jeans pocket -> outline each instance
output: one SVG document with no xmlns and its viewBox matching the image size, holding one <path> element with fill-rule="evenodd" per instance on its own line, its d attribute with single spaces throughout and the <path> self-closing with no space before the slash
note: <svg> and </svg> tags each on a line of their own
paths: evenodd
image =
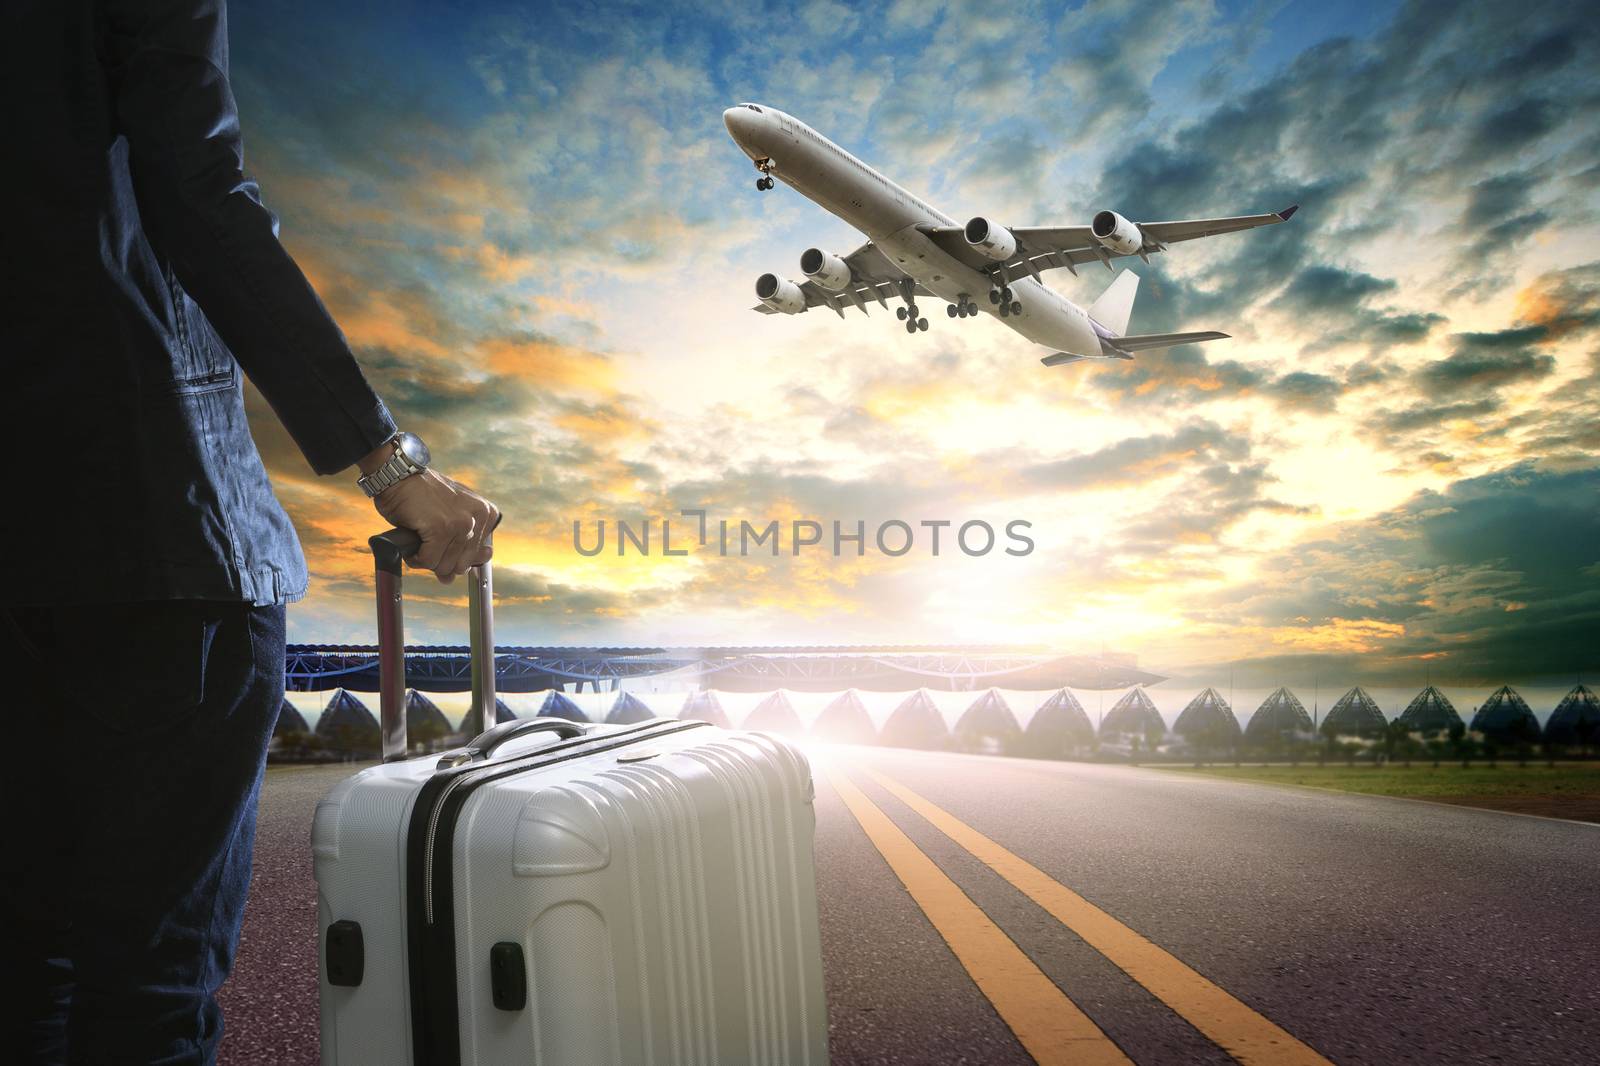
<svg viewBox="0 0 1600 1066">
<path fill-rule="evenodd" d="M 186 601 L 173 601 L 74 609 L 59 644 L 61 694 L 101 730 L 115 734 L 148 733 L 180 725 L 202 706 L 206 695 L 206 678 L 221 623 L 220 605 Z M 94 671 L 74 667 L 74 661 L 93 657 Z"/>
</svg>

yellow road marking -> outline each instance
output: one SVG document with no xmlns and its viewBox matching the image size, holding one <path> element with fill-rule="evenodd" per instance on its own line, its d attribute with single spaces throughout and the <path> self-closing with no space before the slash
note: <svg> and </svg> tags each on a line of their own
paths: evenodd
<svg viewBox="0 0 1600 1066">
<path fill-rule="evenodd" d="M 1131 1060 L 1017 947 L 1015 943 L 870 800 L 842 772 L 827 771 L 827 779 L 885 860 L 978 986 L 1030 1055 L 1043 1066 L 1090 1064 L 1129 1064 Z"/>
<path fill-rule="evenodd" d="M 1011 852 L 897 782 L 869 769 L 865 772 L 896 797 L 1004 878 L 1124 971 L 1240 1063 L 1297 1066 L 1330 1066 L 1329 1060 L 1161 948 Z"/>
</svg>

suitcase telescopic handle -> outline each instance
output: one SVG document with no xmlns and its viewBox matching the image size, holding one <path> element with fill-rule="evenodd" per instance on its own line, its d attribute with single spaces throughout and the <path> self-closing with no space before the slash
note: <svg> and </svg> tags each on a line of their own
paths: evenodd
<svg viewBox="0 0 1600 1066">
<path fill-rule="evenodd" d="M 402 589 L 403 562 L 421 547 L 421 538 L 415 531 L 395 528 L 368 538 L 374 554 L 378 628 L 380 711 L 383 759 L 388 762 L 404 758 L 408 749 L 404 701 L 406 688 Z M 495 688 L 492 565 L 487 562 L 467 570 L 469 608 L 472 705 L 462 730 L 474 736 L 488 731 L 494 720 Z"/>
</svg>

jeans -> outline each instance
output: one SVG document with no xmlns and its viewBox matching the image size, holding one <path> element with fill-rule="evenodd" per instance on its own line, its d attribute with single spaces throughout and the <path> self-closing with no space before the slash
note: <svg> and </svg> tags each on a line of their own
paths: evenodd
<svg viewBox="0 0 1600 1066">
<path fill-rule="evenodd" d="M 9 1062 L 145 1066 L 214 1063 L 223 1025 L 215 994 L 230 972 L 249 884 L 257 802 L 266 750 L 283 696 L 284 607 L 193 600 L 91 607 L 0 607 L 0 630 L 13 650 L 14 671 L 0 784 L 6 828 L 0 853 L 0 916 L 9 944 L 3 965 L 6 995 L 0 998 L 0 1046 Z"/>
</svg>

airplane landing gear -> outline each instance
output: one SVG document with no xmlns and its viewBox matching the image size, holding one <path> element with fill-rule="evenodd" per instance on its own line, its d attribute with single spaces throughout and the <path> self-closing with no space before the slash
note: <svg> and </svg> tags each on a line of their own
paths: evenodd
<svg viewBox="0 0 1600 1066">
<path fill-rule="evenodd" d="M 919 310 L 914 301 L 915 287 L 915 282 L 908 278 L 904 278 L 899 283 L 901 295 L 905 302 L 905 306 L 896 309 L 897 318 L 903 321 L 908 333 L 914 333 L 920 330 L 925 331 L 929 328 L 927 318 L 919 318 Z"/>
<path fill-rule="evenodd" d="M 754 161 L 755 168 L 763 175 L 756 180 L 756 188 L 760 191 L 771 190 L 775 185 L 775 180 L 770 176 L 775 164 L 769 156 Z"/>
<path fill-rule="evenodd" d="M 761 191 L 771 190 L 774 186 L 774 179 L 770 177 L 761 177 L 756 180 L 756 188 Z"/>
<path fill-rule="evenodd" d="M 991 304 L 995 305 L 998 313 L 1002 317 L 1007 317 L 1021 313 L 1022 307 L 1021 303 L 1015 299 L 1014 294 L 1008 283 L 1002 283 L 989 291 L 989 299 Z"/>
<path fill-rule="evenodd" d="M 965 318 L 975 316 L 979 313 L 978 305 L 970 300 L 966 294 L 961 294 L 957 302 L 947 306 L 947 312 L 950 318 Z"/>
</svg>

